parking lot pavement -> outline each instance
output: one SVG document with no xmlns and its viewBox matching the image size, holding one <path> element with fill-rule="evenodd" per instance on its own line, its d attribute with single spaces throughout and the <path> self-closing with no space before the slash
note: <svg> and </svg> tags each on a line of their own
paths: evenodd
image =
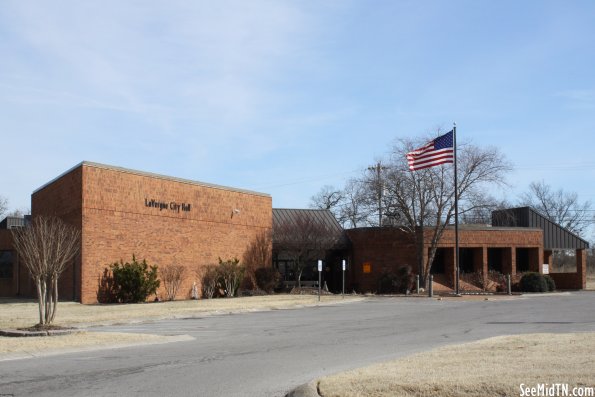
<svg viewBox="0 0 595 397">
<path fill-rule="evenodd" d="M 0 362 L 0 394 L 59 396 L 130 395 L 143 395 L 281 396 L 294 387 L 321 376 L 394 358 L 448 344 L 477 340 L 498 335 L 521 333 L 595 331 L 595 292 L 578 292 L 560 296 L 487 301 L 386 298 L 372 298 L 365 301 L 344 305 L 160 321 L 142 324 L 92 328 L 104 332 L 126 332 L 192 336 L 194 340 L 169 344 L 101 351 L 73 353 L 30 360 Z"/>
</svg>

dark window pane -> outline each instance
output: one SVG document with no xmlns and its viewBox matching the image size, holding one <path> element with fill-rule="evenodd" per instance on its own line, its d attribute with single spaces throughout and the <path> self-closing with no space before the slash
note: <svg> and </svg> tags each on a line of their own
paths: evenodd
<svg viewBox="0 0 595 397">
<path fill-rule="evenodd" d="M 0 252 L 0 278 L 13 278 L 13 252 L 11 251 L 4 250 Z"/>
</svg>

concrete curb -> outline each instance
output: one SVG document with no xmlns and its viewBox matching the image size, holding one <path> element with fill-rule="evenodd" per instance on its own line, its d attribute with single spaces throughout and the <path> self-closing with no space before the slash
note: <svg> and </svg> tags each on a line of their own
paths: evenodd
<svg viewBox="0 0 595 397">
<path fill-rule="evenodd" d="M 287 393 L 285 397 L 321 397 L 318 393 L 317 386 L 317 381 L 313 381 L 306 384 L 299 386 L 288 393 Z"/>
<path fill-rule="evenodd" d="M 82 332 L 81 330 L 77 329 L 66 329 L 44 330 L 34 331 L 11 329 L 7 329 L 5 330 L 0 330 L 0 336 L 9 337 L 30 337 L 51 336 L 55 336 L 72 334 Z"/>
</svg>

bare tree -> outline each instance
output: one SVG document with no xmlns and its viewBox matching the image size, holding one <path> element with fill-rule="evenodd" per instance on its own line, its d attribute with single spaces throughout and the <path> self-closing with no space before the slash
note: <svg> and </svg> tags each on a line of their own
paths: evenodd
<svg viewBox="0 0 595 397">
<path fill-rule="evenodd" d="M 480 192 L 476 195 L 471 195 L 470 199 L 469 199 L 472 204 L 470 209 L 462 213 L 459 219 L 460 224 L 472 224 L 491 225 L 492 221 L 492 212 L 508 209 L 513 206 L 505 200 L 499 200 L 489 195 L 483 193 L 485 192 Z"/>
<path fill-rule="evenodd" d="M 580 202 L 577 193 L 564 192 L 563 189 L 554 190 L 543 181 L 539 182 L 532 182 L 529 187 L 529 191 L 521 196 L 520 204 L 524 206 L 531 206 L 552 221 L 561 225 L 575 234 L 580 235 L 588 228 L 595 223 L 595 218 L 592 213 L 592 205 L 590 201 Z"/>
<path fill-rule="evenodd" d="M 343 200 L 343 193 L 341 190 L 329 185 L 325 185 L 317 194 L 311 197 L 310 208 L 317 209 L 324 209 L 333 211 L 340 206 Z"/>
<path fill-rule="evenodd" d="M 342 224 L 343 228 L 347 226 L 352 228 L 365 226 L 370 224 L 369 218 L 373 212 L 364 182 L 358 179 L 353 178 L 348 180 L 343 191 L 343 195 L 344 199 L 339 211 L 339 215 L 336 219 Z"/>
<path fill-rule="evenodd" d="M 272 267 L 272 238 L 270 230 L 266 230 L 254 236 L 255 237 L 249 245 L 244 253 L 242 262 L 245 268 L 245 275 L 250 282 L 252 288 L 257 290 L 258 286 L 256 280 L 256 269 L 263 267 Z"/>
<path fill-rule="evenodd" d="M 354 228 L 370 224 L 372 209 L 370 204 L 376 199 L 370 197 L 370 193 L 368 187 L 363 187 L 364 179 L 359 179 L 353 178 L 348 180 L 343 191 L 332 186 L 326 185 L 315 195 L 311 197 L 310 208 L 319 209 L 330 210 L 340 224 L 344 227 L 349 227 Z"/>
<path fill-rule="evenodd" d="M 413 172 L 409 171 L 405 155 L 416 146 L 410 141 L 401 141 L 394 147 L 386 177 L 384 203 L 384 209 L 387 223 L 399 227 L 412 235 L 417 248 L 418 270 L 423 281 L 427 279 L 436 253 L 437 245 L 447 225 L 451 224 L 454 219 L 454 195 L 455 191 L 454 180 L 454 168 L 450 165 L 442 165 Z M 494 204 L 483 195 L 484 187 L 504 184 L 504 176 L 511 168 L 502 155 L 496 148 L 482 149 L 472 145 L 461 145 L 458 152 L 458 178 L 459 214 L 463 215 L 487 208 Z M 429 249 L 427 261 L 423 262 L 423 250 L 429 237 Z"/>
<path fill-rule="evenodd" d="M 1 196 L 0 197 L 0 217 L 4 217 L 3 216 L 6 212 L 8 209 L 8 201 L 5 197 Z"/>
<path fill-rule="evenodd" d="M 295 287 L 301 287 L 301 278 L 303 271 L 310 261 L 323 257 L 327 250 L 331 249 L 338 241 L 340 235 L 323 221 L 313 216 L 309 216 L 303 213 L 299 213 L 292 219 L 286 219 L 274 225 L 274 243 L 276 252 L 282 252 L 291 259 L 291 266 L 295 276 Z"/>
<path fill-rule="evenodd" d="M 60 276 L 79 251 L 80 231 L 74 227 L 65 223 L 57 217 L 36 216 L 29 227 L 11 229 L 15 248 L 21 260 L 28 270 L 36 285 L 39 307 L 39 325 L 48 325 L 52 323 L 55 317 L 58 301 L 58 281 Z"/>
<path fill-rule="evenodd" d="M 174 301 L 184 276 L 186 269 L 183 265 L 169 265 L 159 269 L 160 277 L 166 291 L 167 299 L 170 301 Z"/>
<path fill-rule="evenodd" d="M 31 213 L 29 208 L 24 207 L 22 208 L 13 210 L 7 213 L 6 216 L 21 217 L 28 215 Z"/>
</svg>

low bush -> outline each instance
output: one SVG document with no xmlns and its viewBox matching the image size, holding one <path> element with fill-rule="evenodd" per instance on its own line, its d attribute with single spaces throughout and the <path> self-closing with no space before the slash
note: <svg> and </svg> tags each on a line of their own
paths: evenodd
<svg viewBox="0 0 595 397">
<path fill-rule="evenodd" d="M 396 274 L 392 272 L 383 272 L 380 276 L 378 283 L 378 293 L 383 294 L 390 294 L 396 292 Z"/>
<path fill-rule="evenodd" d="M 225 290 L 225 294 L 227 297 L 231 297 L 235 296 L 238 289 L 244 277 L 244 273 L 245 271 L 244 267 L 239 264 L 239 259 L 235 258 L 224 261 L 219 257 L 219 265 L 217 270 L 218 272 L 220 282 Z"/>
<path fill-rule="evenodd" d="M 198 273 L 201 280 L 202 292 L 204 298 L 211 299 L 215 296 L 218 288 L 219 278 L 219 274 L 216 266 L 211 265 L 200 269 Z"/>
<path fill-rule="evenodd" d="M 400 293 L 407 293 L 413 289 L 415 281 L 415 276 L 412 269 L 411 265 L 404 265 L 397 269 L 397 291 Z"/>
<path fill-rule="evenodd" d="M 144 302 L 151 294 L 155 294 L 160 283 L 157 277 L 157 266 L 149 266 L 145 260 L 138 262 L 136 258 L 133 254 L 132 261 L 124 263 L 122 260 L 118 263 L 114 263 L 110 267 L 113 279 L 113 290 L 116 300 L 121 303 L 135 303 Z"/>
<path fill-rule="evenodd" d="M 544 277 L 548 285 L 549 292 L 550 291 L 555 291 L 556 289 L 556 287 L 554 279 L 548 275 L 544 275 Z"/>
<path fill-rule="evenodd" d="M 547 292 L 555 290 L 555 283 L 551 277 L 542 275 L 543 274 L 532 272 L 523 274 L 519 282 L 519 288 L 521 292 Z"/>
<path fill-rule="evenodd" d="M 164 267 L 159 270 L 160 278 L 163 283 L 166 292 L 167 300 L 172 301 L 174 300 L 176 296 L 183 279 L 186 270 L 184 266 L 180 265 L 171 265 Z"/>
<path fill-rule="evenodd" d="M 103 272 L 98 281 L 97 299 L 99 303 L 117 303 L 118 301 L 116 296 L 113 275 L 109 268 L 105 268 Z"/>
<path fill-rule="evenodd" d="M 265 291 L 270 294 L 274 292 L 274 289 L 278 287 L 282 277 L 279 271 L 271 267 L 260 267 L 255 270 L 255 275 L 256 281 L 258 288 Z"/>
<path fill-rule="evenodd" d="M 405 265 L 398 268 L 395 272 L 391 271 L 386 271 L 381 274 L 378 284 L 378 292 L 382 294 L 397 293 L 407 293 L 413 289 L 415 278 L 411 266 Z"/>
</svg>

